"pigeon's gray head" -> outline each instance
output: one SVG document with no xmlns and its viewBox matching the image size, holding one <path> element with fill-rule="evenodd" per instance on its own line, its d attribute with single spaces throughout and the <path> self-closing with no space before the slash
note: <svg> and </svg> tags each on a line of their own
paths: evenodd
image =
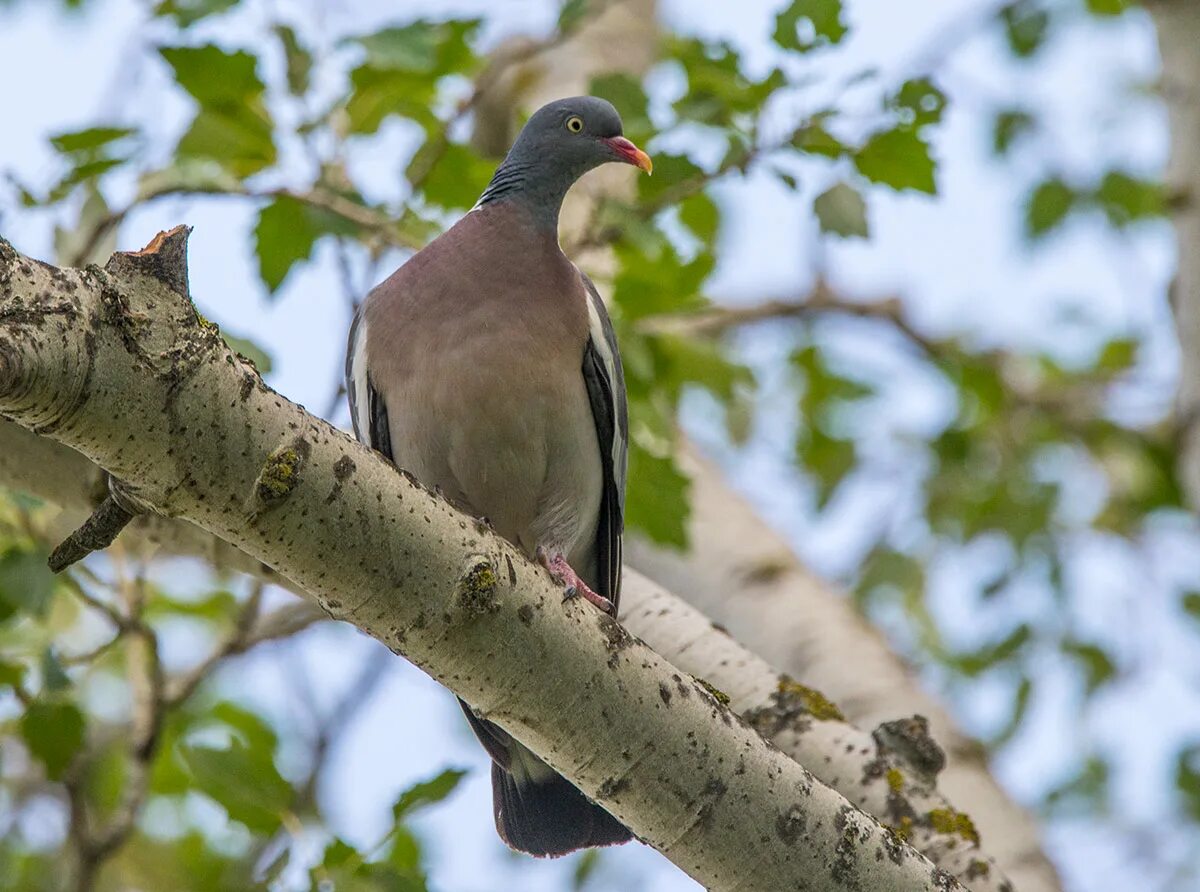
<svg viewBox="0 0 1200 892">
<path fill-rule="evenodd" d="M 623 136 L 620 116 L 610 103 L 597 97 L 583 96 L 553 101 L 539 109 L 525 125 L 479 201 L 480 206 L 503 199 L 520 202 L 533 212 L 539 222 L 554 225 L 564 196 L 573 183 L 585 173 L 607 162 L 628 163 L 650 173 L 653 166 L 648 155 Z"/>
</svg>

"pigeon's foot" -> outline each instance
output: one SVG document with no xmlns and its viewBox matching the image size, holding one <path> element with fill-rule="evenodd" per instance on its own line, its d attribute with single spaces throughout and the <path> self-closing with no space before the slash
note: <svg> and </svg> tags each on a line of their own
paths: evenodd
<svg viewBox="0 0 1200 892">
<path fill-rule="evenodd" d="M 538 562 L 548 571 L 555 582 L 565 587 L 564 601 L 581 596 L 599 609 L 611 616 L 616 613 L 613 603 L 590 588 L 578 575 L 568 563 L 561 553 L 550 554 L 545 548 L 539 546 L 535 555 Z"/>
</svg>

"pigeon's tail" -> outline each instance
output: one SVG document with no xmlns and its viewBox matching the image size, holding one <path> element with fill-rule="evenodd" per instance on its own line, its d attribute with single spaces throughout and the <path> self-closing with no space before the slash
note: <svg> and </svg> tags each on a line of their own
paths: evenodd
<svg viewBox="0 0 1200 892">
<path fill-rule="evenodd" d="M 476 735 L 492 757 L 492 781 L 495 824 L 500 837 L 512 848 L 538 857 L 556 857 L 584 848 L 621 844 L 633 838 L 631 832 L 605 810 L 588 799 L 581 791 L 496 725 L 476 716 L 467 704 L 459 701 Z"/>
<path fill-rule="evenodd" d="M 521 777 L 493 762 L 492 773 L 494 816 L 498 833 L 511 848 L 539 857 L 560 856 L 582 848 L 613 845 L 629 841 L 633 837 L 629 830 L 560 775 L 554 774 L 543 778 Z"/>
</svg>

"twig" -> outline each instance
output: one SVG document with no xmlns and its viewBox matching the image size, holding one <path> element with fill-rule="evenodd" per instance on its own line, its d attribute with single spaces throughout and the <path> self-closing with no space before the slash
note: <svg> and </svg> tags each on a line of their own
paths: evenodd
<svg viewBox="0 0 1200 892">
<path fill-rule="evenodd" d="M 125 508 L 110 493 L 80 527 L 73 532 L 53 550 L 47 563 L 52 572 L 58 573 L 95 551 L 102 550 L 110 546 L 122 530 L 137 516 Z"/>
</svg>

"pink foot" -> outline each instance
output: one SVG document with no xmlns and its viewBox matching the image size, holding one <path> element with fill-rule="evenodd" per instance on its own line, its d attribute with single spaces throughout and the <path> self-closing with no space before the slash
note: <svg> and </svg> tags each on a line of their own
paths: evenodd
<svg viewBox="0 0 1200 892">
<path fill-rule="evenodd" d="M 614 606 L 611 601 L 595 592 L 581 579 L 560 553 L 550 556 L 546 549 L 539 546 L 535 555 L 538 563 L 548 570 L 553 580 L 558 584 L 565 586 L 564 601 L 581 596 L 598 608 L 611 616 L 614 612 Z"/>
</svg>

